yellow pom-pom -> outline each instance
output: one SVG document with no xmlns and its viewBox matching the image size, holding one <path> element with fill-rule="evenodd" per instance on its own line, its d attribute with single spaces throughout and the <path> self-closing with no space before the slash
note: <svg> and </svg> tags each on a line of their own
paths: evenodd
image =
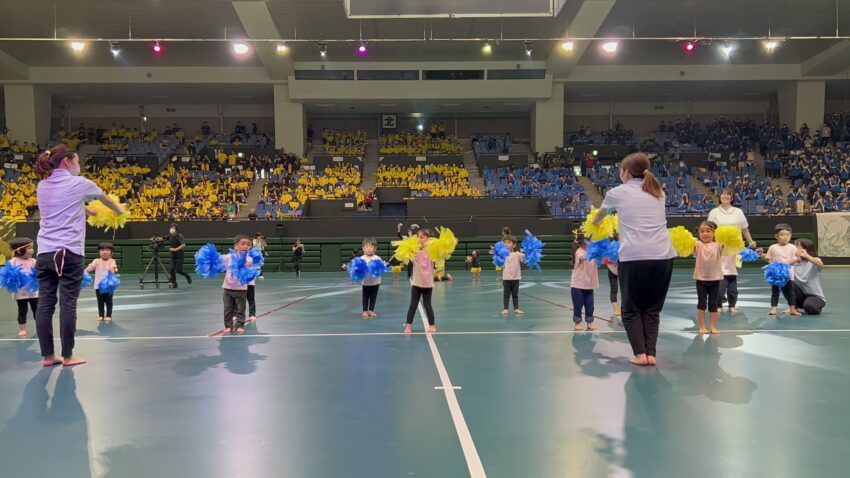
<svg viewBox="0 0 850 478">
<path fill-rule="evenodd" d="M 391 244 L 397 248 L 394 255 L 397 259 L 403 263 L 412 262 L 419 251 L 419 240 L 417 236 L 414 236 L 398 241 L 393 241 Z"/>
<path fill-rule="evenodd" d="M 435 239 L 429 241 L 426 246 L 429 257 L 432 261 L 445 261 L 451 256 L 458 242 L 458 240 L 450 229 L 446 228 L 438 228 L 439 238 Z"/>
<path fill-rule="evenodd" d="M 614 215 L 606 215 L 602 220 L 598 226 L 593 224 L 593 221 L 598 211 L 595 207 L 591 207 L 586 219 L 583 223 L 581 228 L 587 238 L 596 241 L 612 237 L 618 228 L 618 218 Z"/>
<path fill-rule="evenodd" d="M 107 231 L 111 229 L 116 230 L 124 227 L 131 213 L 126 211 L 122 214 L 117 214 L 98 200 L 89 203 L 89 207 L 95 211 L 95 215 L 89 216 L 87 220 L 88 224 L 94 227 L 103 229 Z M 109 195 L 110 199 L 118 205 L 119 199 L 113 195 Z"/>
<path fill-rule="evenodd" d="M 696 243 L 696 239 L 694 235 L 683 226 L 678 226 L 668 230 L 671 241 L 674 248 L 679 256 L 680 257 L 687 257 L 693 254 Z"/>
<path fill-rule="evenodd" d="M 724 254 L 735 254 L 744 249 L 745 244 L 740 230 L 734 226 L 724 225 L 717 228 L 715 232 L 715 238 L 716 242 L 724 246 Z"/>
</svg>

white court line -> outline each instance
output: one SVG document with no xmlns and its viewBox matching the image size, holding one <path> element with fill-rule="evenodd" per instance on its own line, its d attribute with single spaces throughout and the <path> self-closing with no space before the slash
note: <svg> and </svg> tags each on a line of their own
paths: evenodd
<svg viewBox="0 0 850 478">
<path fill-rule="evenodd" d="M 432 335 L 426 332 L 426 337 L 437 369 L 455 428 L 472 478 L 485 478 L 486 476 L 481 460 L 471 436 L 471 434 L 463 416 L 459 403 L 455 394 L 455 388 L 452 384 L 435 342 Z M 417 307 L 426 331 L 429 326 L 424 308 L 421 303 Z"/>
<path fill-rule="evenodd" d="M 170 336 L 76 336 L 75 341 L 97 341 L 112 340 L 116 341 L 137 340 L 173 340 L 196 339 L 230 339 L 308 337 L 353 337 L 384 336 L 399 336 L 408 335 L 401 332 L 353 332 L 349 333 L 304 333 L 282 334 L 253 334 L 218 336 L 200 335 Z M 591 335 L 604 334 L 625 334 L 625 330 L 597 330 L 592 332 L 571 330 L 543 330 L 539 331 L 470 331 L 438 332 L 444 336 L 483 335 L 558 335 L 587 334 Z M 738 334 L 771 333 L 817 333 L 850 332 L 850 329 L 723 329 L 723 334 L 729 335 Z M 658 334 L 672 334 L 676 335 L 689 334 L 697 335 L 694 330 L 661 330 Z M 0 342 L 17 342 L 36 341 L 38 338 L 0 338 Z M 424 332 L 412 334 L 415 335 L 431 335 Z"/>
</svg>

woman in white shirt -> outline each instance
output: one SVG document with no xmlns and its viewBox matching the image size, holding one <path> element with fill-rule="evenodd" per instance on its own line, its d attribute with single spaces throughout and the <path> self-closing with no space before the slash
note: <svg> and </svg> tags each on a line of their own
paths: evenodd
<svg viewBox="0 0 850 478">
<path fill-rule="evenodd" d="M 720 206 L 711 210 L 708 216 L 708 220 L 720 226 L 732 226 L 739 229 L 751 248 L 755 248 L 756 244 L 752 237 L 748 228 L 748 222 L 742 210 L 733 206 L 734 193 L 733 189 L 725 188 L 720 192 Z M 737 273 L 736 255 L 724 255 L 721 259 L 721 265 L 723 276 L 720 286 L 718 297 L 718 311 L 722 311 L 722 302 L 727 301 L 730 313 L 737 314 L 737 299 L 738 295 L 737 282 Z"/>
<path fill-rule="evenodd" d="M 608 191 L 594 220 L 597 225 L 607 214 L 617 211 L 619 220 L 619 272 L 618 276 L 622 303 L 621 308 L 622 320 L 634 353 L 630 362 L 636 365 L 656 365 L 656 346 L 660 317 L 672 276 L 673 258 L 677 255 L 672 245 L 667 228 L 665 201 L 660 182 L 652 174 L 648 157 L 642 153 L 634 153 L 624 158 L 620 166 L 620 178 L 623 184 Z"/>
</svg>

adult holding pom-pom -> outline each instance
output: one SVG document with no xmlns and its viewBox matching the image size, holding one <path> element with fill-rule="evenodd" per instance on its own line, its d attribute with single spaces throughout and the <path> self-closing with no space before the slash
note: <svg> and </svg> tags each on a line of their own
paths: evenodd
<svg viewBox="0 0 850 478">
<path fill-rule="evenodd" d="M 743 237 L 751 249 L 758 247 L 750 234 L 748 222 L 742 210 L 733 206 L 734 190 L 726 188 L 720 192 L 720 206 L 711 210 L 708 216 L 708 220 L 718 225 L 718 232 L 722 232 L 721 228 L 728 226 L 735 228 L 739 231 L 738 237 Z M 722 302 L 727 301 L 730 314 L 738 313 L 736 307 L 738 294 L 737 281 L 739 263 L 736 255 L 724 254 L 721 260 L 721 267 L 724 279 L 720 282 L 718 310 L 722 312 Z M 721 242 L 719 237 L 717 242 Z"/>
<path fill-rule="evenodd" d="M 620 244 L 618 277 L 622 298 L 621 310 L 623 323 L 634 353 L 630 362 L 636 365 L 656 365 L 656 345 L 660 318 L 672 275 L 673 259 L 677 254 L 673 247 L 667 228 L 664 194 L 660 183 L 652 174 L 648 157 L 642 153 L 634 153 L 625 157 L 620 165 L 620 178 L 623 184 L 608 191 L 598 212 L 592 221 L 597 227 L 607 215 L 617 211 Z"/>
<path fill-rule="evenodd" d="M 62 365 L 69 366 L 82 364 L 87 361 L 73 355 L 77 315 L 77 303 L 83 278 L 86 213 L 85 202 L 99 200 L 106 208 L 119 215 L 125 212 L 125 208 L 107 196 L 101 188 L 91 181 L 80 176 L 79 155 L 60 144 L 41 154 L 38 158 L 34 169 L 40 180 L 37 189 L 38 208 L 41 216 L 37 241 L 36 275 L 39 283 L 40 299 L 36 317 L 37 330 L 44 366 Z M 56 356 L 53 341 L 53 317 L 59 296 L 61 298 L 59 319 L 61 343 L 61 358 Z"/>
</svg>

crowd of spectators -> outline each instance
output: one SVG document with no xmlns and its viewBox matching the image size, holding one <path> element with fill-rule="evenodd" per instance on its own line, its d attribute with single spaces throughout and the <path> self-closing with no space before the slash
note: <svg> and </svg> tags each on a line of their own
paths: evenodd
<svg viewBox="0 0 850 478">
<path fill-rule="evenodd" d="M 471 143 L 473 151 L 477 154 L 510 154 L 513 140 L 511 133 L 503 134 L 473 134 L 471 137 Z"/>
<path fill-rule="evenodd" d="M 486 196 L 492 198 L 531 197 L 544 198 L 552 214 L 557 217 L 580 217 L 586 215 L 589 210 L 590 202 L 583 185 L 578 182 L 573 168 L 563 167 L 538 168 L 526 167 L 511 167 L 506 167 L 490 169 L 485 167 L 482 172 L 486 186 Z"/>
<path fill-rule="evenodd" d="M 463 154 L 463 146 L 452 136 L 407 132 L 400 132 L 391 134 L 381 135 L 379 140 L 380 148 L 379 153 L 383 155 L 438 155 Z"/>
<path fill-rule="evenodd" d="M 631 145 L 636 144 L 638 139 L 633 130 L 627 129 L 618 121 L 613 128 L 605 131 L 593 131 L 590 126 L 581 125 L 576 131 L 567 133 L 567 143 L 571 145 Z"/>
<path fill-rule="evenodd" d="M 469 172 L 462 166 L 438 164 L 403 166 L 395 165 L 389 166 L 381 164 L 375 174 L 376 178 L 376 187 L 408 187 L 413 197 L 476 197 L 481 195 L 480 191 L 470 186 L 469 179 Z"/>
<path fill-rule="evenodd" d="M 323 145 L 325 153 L 333 155 L 344 156 L 355 156 L 362 157 L 365 153 L 365 147 L 367 140 L 367 133 L 365 129 L 351 130 L 330 130 L 324 129 L 322 132 Z"/>
</svg>

